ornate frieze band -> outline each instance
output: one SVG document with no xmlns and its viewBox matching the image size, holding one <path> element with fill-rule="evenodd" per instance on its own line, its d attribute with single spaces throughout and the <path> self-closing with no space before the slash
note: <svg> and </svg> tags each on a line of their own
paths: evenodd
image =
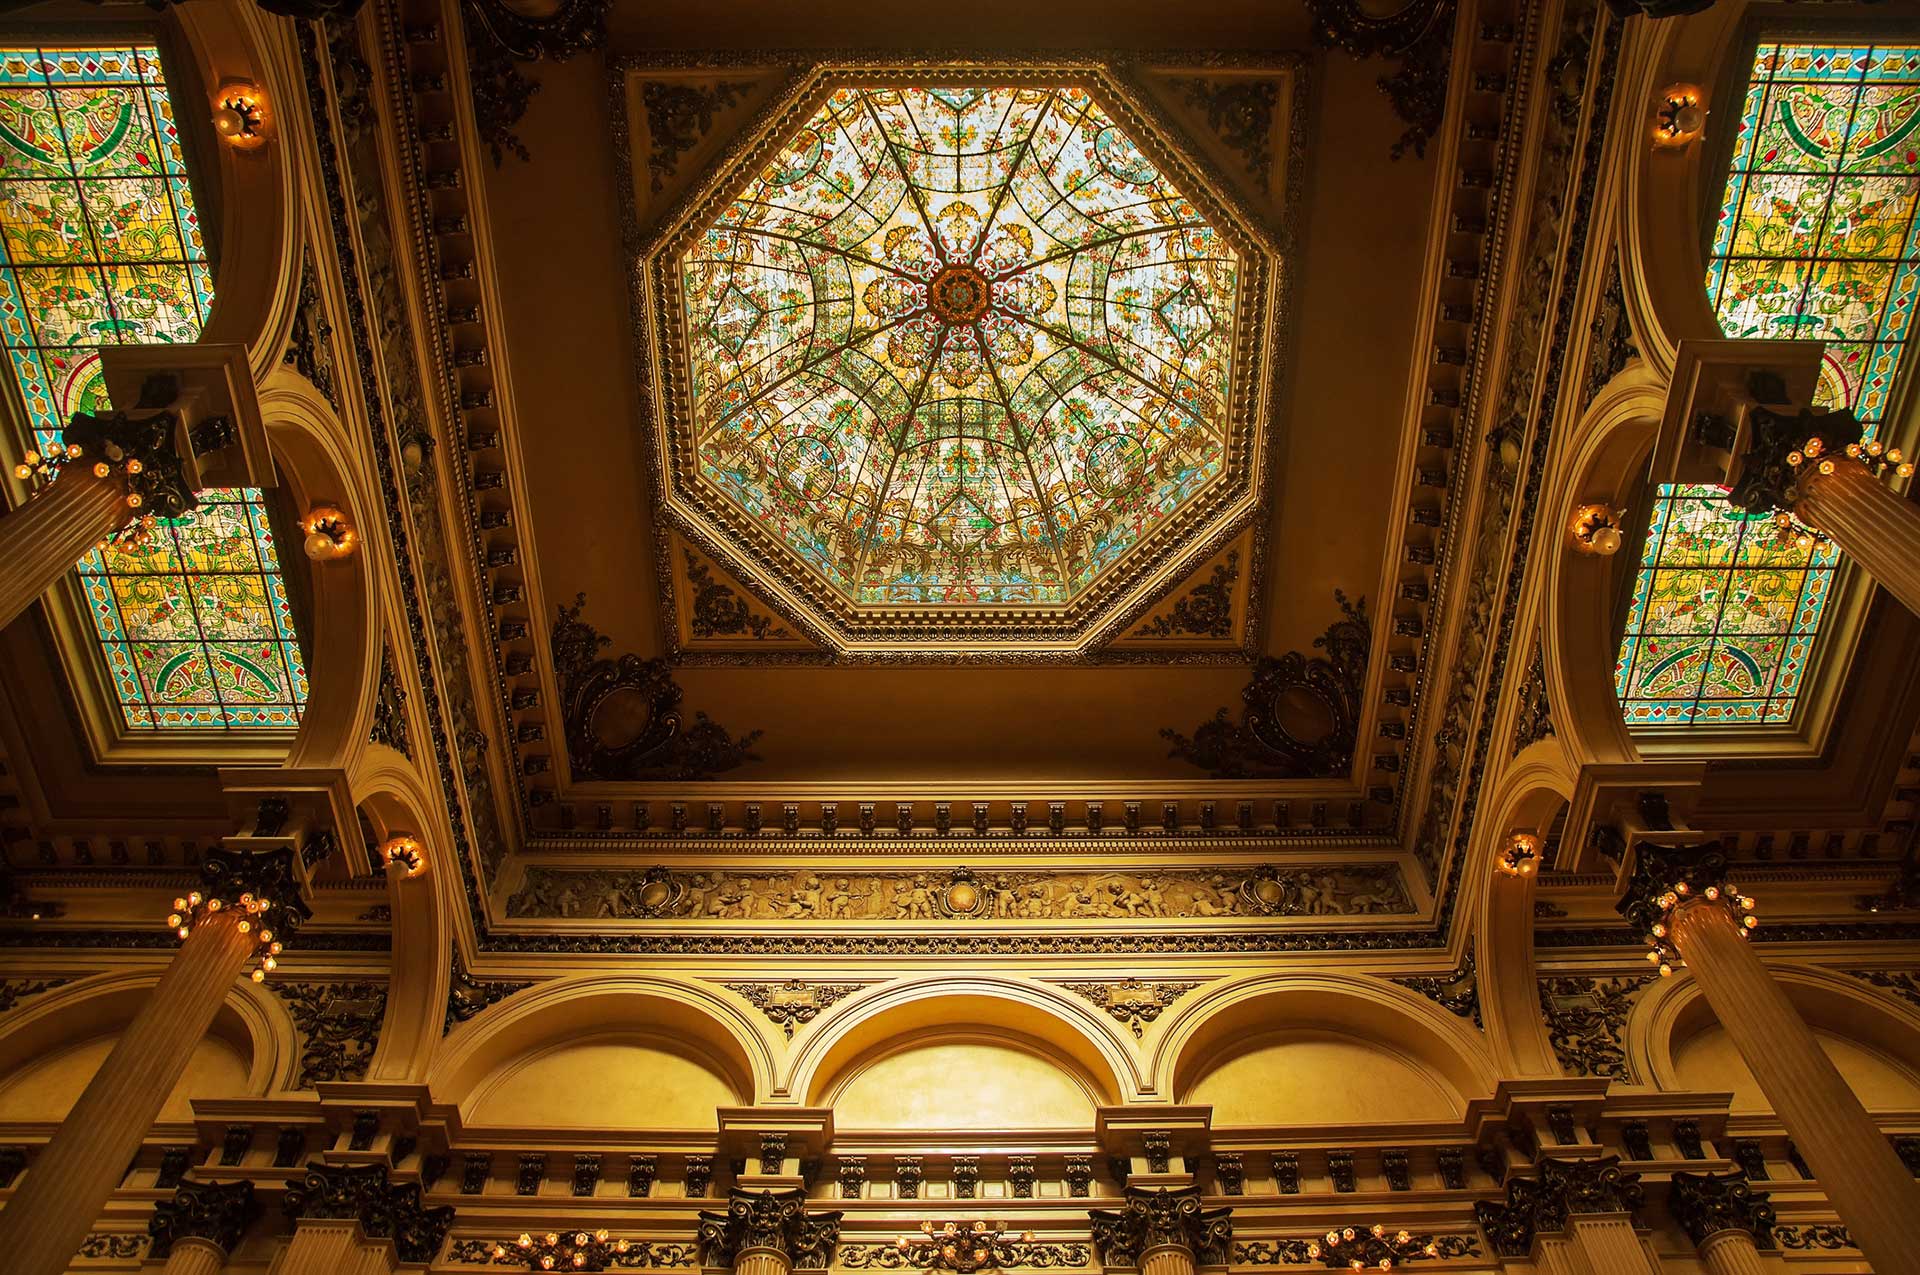
<svg viewBox="0 0 1920 1275">
<path fill-rule="evenodd" d="M 966 868 L 836 872 L 819 868 L 674 871 L 662 867 L 632 871 L 534 866 L 506 906 L 510 918 L 659 921 L 814 921 L 855 919 L 937 923 L 946 921 L 1333 917 L 1413 914 L 1413 903 L 1396 864 L 1381 863 L 1295 866 L 1088 870 L 1012 870 L 974 873 Z"/>
</svg>

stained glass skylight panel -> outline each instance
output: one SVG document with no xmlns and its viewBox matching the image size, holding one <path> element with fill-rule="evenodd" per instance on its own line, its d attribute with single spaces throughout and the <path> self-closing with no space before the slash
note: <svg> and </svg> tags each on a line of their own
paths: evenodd
<svg viewBox="0 0 1920 1275">
<path fill-rule="evenodd" d="M 1920 276 L 1920 235 L 1914 211 L 1920 192 L 1920 46 L 1766 43 L 1757 49 L 1709 260 L 1707 291 L 1724 334 L 1734 338 L 1820 340 L 1827 344 L 1815 405 L 1850 408 L 1874 432 L 1902 368 Z M 1727 505 L 1721 488 L 1662 486 L 1659 491 L 1616 670 L 1616 686 L 1630 725 L 1751 725 L 1789 722 L 1820 628 L 1838 557 L 1830 546 L 1801 547 Z"/>
<path fill-rule="evenodd" d="M 188 343 L 197 340 L 212 304 L 211 272 L 158 49 L 142 46 L 0 47 L 0 333 L 39 450 L 52 448 L 72 413 L 109 411 L 98 349 L 100 345 Z M 291 728 L 307 696 L 307 682 L 264 505 L 257 489 L 204 492 L 202 507 L 181 520 L 160 520 L 143 542 L 89 555 L 79 566 L 94 628 L 128 727 Z"/>
<path fill-rule="evenodd" d="M 855 605 L 1066 604 L 1220 474 L 1225 463 L 1233 327 L 1243 271 L 1240 256 L 1100 106 L 1079 88 L 911 87 L 837 90 L 679 260 L 698 473 L 841 597 Z"/>
</svg>

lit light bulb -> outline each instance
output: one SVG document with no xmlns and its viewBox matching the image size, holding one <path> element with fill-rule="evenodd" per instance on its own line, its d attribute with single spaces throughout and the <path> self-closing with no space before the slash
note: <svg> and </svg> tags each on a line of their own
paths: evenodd
<svg viewBox="0 0 1920 1275">
<path fill-rule="evenodd" d="M 250 976 L 252 981 L 256 983 L 263 983 L 265 979 L 265 971 L 260 969 L 255 969 Z"/>
<path fill-rule="evenodd" d="M 1659 975 L 1664 978 L 1672 976 L 1673 970 L 1671 965 L 1663 962 L 1659 966 Z"/>
</svg>

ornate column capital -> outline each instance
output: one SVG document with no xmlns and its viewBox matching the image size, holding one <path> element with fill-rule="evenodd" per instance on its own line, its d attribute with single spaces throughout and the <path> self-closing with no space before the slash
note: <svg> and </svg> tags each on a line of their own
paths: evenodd
<svg viewBox="0 0 1920 1275">
<path fill-rule="evenodd" d="M 1775 1213 L 1765 1192 L 1754 1190 L 1742 1172 L 1735 1171 L 1724 1174 L 1677 1172 L 1672 1175 L 1668 1208 L 1696 1246 L 1703 1246 L 1711 1236 L 1733 1229 L 1749 1233 L 1761 1247 L 1768 1246 Z"/>
<path fill-rule="evenodd" d="M 168 410 L 137 410 L 102 414 L 74 413 L 62 433 L 72 462 L 119 471 L 126 484 L 130 505 L 143 515 L 178 519 L 197 505 L 197 495 L 178 447 L 180 419 Z M 71 449 L 77 446 L 81 453 L 75 456 Z"/>
<path fill-rule="evenodd" d="M 152 1238 L 149 1257 L 159 1259 L 169 1256 L 176 1241 L 193 1238 L 207 1241 L 229 1256 L 260 1211 L 251 1182 L 243 1180 L 231 1183 L 182 1182 L 171 1199 L 156 1202 L 147 1230 Z"/>
<path fill-rule="evenodd" d="M 1849 446 L 1858 450 L 1865 434 L 1862 426 L 1849 409 L 1818 411 L 1803 407 L 1793 411 L 1755 405 L 1746 412 L 1747 446 L 1737 476 L 1728 493 L 1729 503 L 1750 513 L 1766 514 L 1790 511 L 1798 499 L 1799 481 L 1816 471 L 1819 457 L 1840 463 L 1849 459 Z"/>
<path fill-rule="evenodd" d="M 1589 1159 L 1548 1159 L 1540 1162 L 1538 1178 L 1514 1178 L 1507 1183 L 1505 1202 L 1482 1201 L 1475 1205 L 1475 1216 L 1493 1249 L 1501 1256 L 1522 1257 L 1529 1255 L 1537 1233 L 1564 1231 L 1573 1215 L 1625 1213 L 1632 1217 L 1645 1196 L 1637 1173 L 1621 1170 L 1618 1155 Z"/>
<path fill-rule="evenodd" d="M 699 1214 L 698 1241 L 704 1263 L 731 1267 L 741 1253 L 754 1249 L 772 1249 L 785 1255 L 794 1267 L 827 1268 L 838 1243 L 841 1211 L 809 1211 L 804 1188 L 749 1191 L 736 1189 L 730 1192 L 725 1212 L 703 1211 Z"/>
<path fill-rule="evenodd" d="M 332 1166 L 311 1161 L 301 1179 L 289 1179 L 282 1209 L 294 1221 L 305 1219 L 356 1220 L 369 1238 L 392 1238 L 401 1262 L 431 1262 L 436 1256 L 456 1214 L 453 1207 L 424 1208 L 419 1183 L 392 1183 L 385 1165 Z"/>
<path fill-rule="evenodd" d="M 1172 1246 L 1191 1250 L 1197 1265 L 1223 1264 L 1229 1259 L 1232 1237 L 1231 1207 L 1204 1208 L 1197 1185 L 1174 1189 L 1153 1189 L 1128 1186 L 1124 1190 L 1124 1203 L 1118 1210 L 1090 1209 L 1092 1239 L 1105 1265 L 1137 1266 L 1143 1254 L 1157 1247 Z"/>
<path fill-rule="evenodd" d="M 208 850 L 202 860 L 202 887 L 174 900 L 167 924 L 184 943 L 195 928 L 225 917 L 235 923 L 242 934 L 250 936 L 258 962 L 250 977 L 260 983 L 275 966 L 283 945 L 300 923 L 311 917 L 289 848 L 256 852 L 225 845 Z"/>
<path fill-rule="evenodd" d="M 1693 846 L 1675 847 L 1639 842 L 1635 845 L 1633 870 L 1616 910 L 1645 935 L 1650 946 L 1648 957 L 1665 977 L 1682 963 L 1670 932 L 1673 917 L 1683 907 L 1714 906 L 1726 909 L 1736 930 L 1744 936 L 1758 926 L 1753 900 L 1729 880 L 1727 860 L 1717 840 Z"/>
</svg>

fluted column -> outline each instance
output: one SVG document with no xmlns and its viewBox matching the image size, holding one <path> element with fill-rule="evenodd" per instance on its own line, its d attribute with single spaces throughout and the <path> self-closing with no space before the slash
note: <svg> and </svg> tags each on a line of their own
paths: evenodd
<svg viewBox="0 0 1920 1275">
<path fill-rule="evenodd" d="M 0 1254 L 6 1254 L 8 1275 L 60 1275 L 122 1177 L 234 983 L 259 948 L 262 918 L 285 930 L 306 913 L 293 884 L 289 851 L 252 856 L 221 849 L 208 852 L 202 864 L 208 891 L 180 921 L 185 936 L 175 956 L 51 1140 L 33 1162 L 0 1218 Z M 242 894 L 258 902 L 257 889 L 268 889 L 272 907 L 262 910 L 240 904 Z"/>
<path fill-rule="evenodd" d="M 1864 429 L 1849 411 L 1786 411 L 1757 407 L 1747 412 L 1747 446 L 1728 499 L 1752 513 L 1774 513 L 1789 525 L 1795 520 L 1828 537 L 1911 611 L 1920 614 L 1920 508 L 1885 485 L 1882 476 L 1910 477 L 1915 467 L 1895 449 L 1883 450 L 1879 443 L 1864 441 Z"/>
<path fill-rule="evenodd" d="M 1699 1253 L 1703 1263 L 1712 1275 L 1766 1275 L 1766 1268 L 1763 1263 L 1754 1237 L 1745 1231 L 1730 1230 L 1717 1233 L 1699 1246 Z"/>
<path fill-rule="evenodd" d="M 21 505 L 0 515 L 0 627 L 10 622 L 65 575 L 97 543 L 127 525 L 137 512 L 126 504 L 126 487 L 117 475 L 97 476 L 88 464 L 73 463 Z"/>
<path fill-rule="evenodd" d="M 270 1275 L 386 1275 L 394 1269 L 392 1244 L 369 1244 L 356 1218 L 302 1219 L 271 1269 Z"/>
<path fill-rule="evenodd" d="M 251 1182 L 243 1181 L 228 1184 L 183 1182 L 172 1199 L 158 1202 L 148 1228 L 152 1239 L 148 1257 L 167 1260 L 163 1275 L 218 1275 L 259 1211 Z"/>
<path fill-rule="evenodd" d="M 1147 1250 L 1140 1258 L 1140 1275 L 1194 1275 L 1196 1268 L 1193 1250 L 1185 1245 L 1163 1245 Z"/>
<path fill-rule="evenodd" d="M 101 415 L 75 414 L 64 433 L 64 450 L 47 459 L 36 456 L 16 468 L 17 475 L 52 479 L 18 507 L 0 514 L 0 627 L 10 622 L 105 538 L 125 528 L 137 516 L 179 517 L 196 504 L 195 489 L 179 453 L 179 418 L 169 411 L 142 410 Z"/>
<path fill-rule="evenodd" d="M 1768 1235 L 1775 1215 L 1765 1193 L 1753 1188 L 1743 1173 L 1714 1174 L 1678 1172 L 1673 1175 L 1668 1201 L 1669 1210 L 1695 1244 L 1704 1265 L 1715 1275 L 1765 1275 L 1756 1239 Z"/>
<path fill-rule="evenodd" d="M 1814 1173 L 1828 1199 L 1875 1270 L 1920 1272 L 1920 1185 L 1908 1171 L 1746 938 L 1748 913 L 1736 889 L 1725 882 L 1726 862 L 1716 843 L 1680 850 L 1642 844 L 1636 848 L 1636 870 L 1620 910 L 1645 928 L 1654 941 L 1668 943 L 1699 984 L 1715 1014 Z"/>
<path fill-rule="evenodd" d="M 1570 1217 L 1567 1232 L 1594 1275 L 1660 1275 L 1660 1267 L 1657 1259 L 1639 1233 L 1630 1213 Z"/>
<path fill-rule="evenodd" d="M 783 1249 L 768 1247 L 757 1247 L 743 1250 L 736 1255 L 733 1269 L 736 1275 L 789 1275 L 793 1269 L 792 1260 Z"/>
<path fill-rule="evenodd" d="M 1817 464 L 1802 482 L 1794 513 L 1809 526 L 1825 534 L 1913 613 L 1920 614 L 1920 507 L 1891 489 L 1863 465 L 1839 460 L 1824 474 Z"/>
</svg>

